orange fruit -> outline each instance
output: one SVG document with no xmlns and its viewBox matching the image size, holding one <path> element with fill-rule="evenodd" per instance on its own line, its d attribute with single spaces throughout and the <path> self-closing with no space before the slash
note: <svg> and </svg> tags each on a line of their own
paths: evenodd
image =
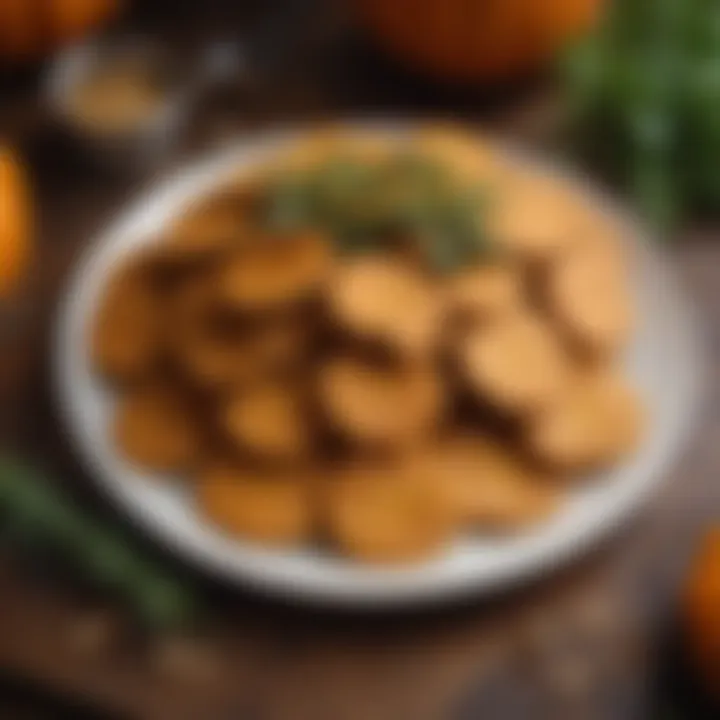
<svg viewBox="0 0 720 720">
<path fill-rule="evenodd" d="M 717 690 L 720 679 L 720 526 L 715 526 L 706 537 L 691 572 L 686 591 L 685 602 L 685 622 L 687 637 L 687 645 L 694 663 L 708 688 Z"/>
<path fill-rule="evenodd" d="M 0 298 L 8 295 L 16 286 L 26 269 L 29 257 L 31 237 L 31 213 L 27 179 L 23 168 L 19 160 L 9 148 L 0 146 Z"/>
</svg>

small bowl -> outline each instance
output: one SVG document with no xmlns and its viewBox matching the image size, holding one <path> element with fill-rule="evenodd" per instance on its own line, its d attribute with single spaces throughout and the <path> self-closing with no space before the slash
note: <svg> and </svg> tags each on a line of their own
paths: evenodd
<svg viewBox="0 0 720 720">
<path fill-rule="evenodd" d="M 191 100 L 185 83 L 181 81 L 177 66 L 170 54 L 158 44 L 139 38 L 127 38 L 119 41 L 92 41 L 71 48 L 60 54 L 49 73 L 45 90 L 50 109 L 61 130 L 86 149 L 93 158 L 115 167 L 130 169 L 145 169 L 156 164 L 176 143 L 182 132 Z M 83 118 L 73 103 L 78 89 L 115 63 L 131 63 L 157 79 L 159 100 L 156 107 L 141 120 L 130 123 L 124 127 L 101 127 Z"/>
</svg>

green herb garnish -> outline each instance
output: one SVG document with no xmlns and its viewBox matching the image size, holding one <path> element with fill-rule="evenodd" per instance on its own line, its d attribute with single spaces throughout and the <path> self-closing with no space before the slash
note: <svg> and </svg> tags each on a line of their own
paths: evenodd
<svg viewBox="0 0 720 720">
<path fill-rule="evenodd" d="M 633 195 L 644 212 L 661 230 L 670 231 L 689 210 L 720 211 L 720 4 L 713 0 L 616 0 L 607 10 L 604 20 L 592 35 L 571 48 L 565 59 L 564 75 L 572 135 L 581 154 L 595 166 L 623 184 Z"/>
<path fill-rule="evenodd" d="M 260 220 L 273 230 L 289 231 L 312 227 L 327 231 L 342 253 L 357 253 L 370 251 L 394 238 L 402 238 L 403 242 L 414 242 L 430 266 L 438 272 L 450 272 L 477 261 L 489 248 L 482 225 L 483 189 L 476 187 L 462 187 L 441 164 L 418 154 L 403 152 L 390 157 L 381 163 L 372 164 L 341 156 L 320 164 L 312 170 L 276 179 L 267 188 Z"/>
</svg>

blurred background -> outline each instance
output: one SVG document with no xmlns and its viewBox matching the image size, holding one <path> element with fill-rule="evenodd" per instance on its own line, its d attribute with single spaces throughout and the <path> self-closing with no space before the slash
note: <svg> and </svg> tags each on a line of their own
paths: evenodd
<svg viewBox="0 0 720 720">
<path fill-rule="evenodd" d="M 151 545 L 99 497 L 74 457 L 54 407 L 49 373 L 55 313 L 70 270 L 93 236 L 154 177 L 251 132 L 278 125 L 367 116 L 427 117 L 462 121 L 563 159 L 630 204 L 663 243 L 706 319 L 708 348 L 715 353 L 720 303 L 720 4 L 713 0 L 76 0 L 0 0 L 0 718 L 279 718 L 391 720 L 502 718 L 718 718 L 712 695 L 720 688 L 720 537 L 717 529 L 720 414 L 714 377 L 706 411 L 683 462 L 637 521 L 574 566 L 509 594 L 441 610 L 372 616 L 304 610 L 221 586 Z M 81 550 L 59 553 L 47 528 L 52 508 L 67 504 L 85 529 Z"/>
</svg>

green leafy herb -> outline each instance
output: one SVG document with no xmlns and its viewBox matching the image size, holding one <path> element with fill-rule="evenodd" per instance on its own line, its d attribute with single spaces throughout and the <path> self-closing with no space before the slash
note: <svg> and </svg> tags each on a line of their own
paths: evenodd
<svg viewBox="0 0 720 720">
<path fill-rule="evenodd" d="M 117 592 L 126 600 L 142 622 L 154 630 L 177 630 L 187 625 L 193 618 L 195 611 L 195 600 L 191 591 L 186 585 L 146 558 L 124 537 L 88 516 L 54 485 L 30 468 L 4 456 L 0 461 L 0 527 L 9 531 L 6 535 L 22 542 L 31 540 L 33 547 L 42 547 L 67 559 L 80 571 L 100 587 Z"/>
<path fill-rule="evenodd" d="M 349 158 L 337 157 L 307 172 L 290 177 L 277 178 L 267 189 L 261 220 L 270 228 L 290 231 L 314 226 L 327 231 L 342 252 L 355 253 L 371 251 L 392 238 L 414 241 L 432 268 L 440 272 L 450 272 L 477 261 L 489 248 L 482 226 L 483 189 L 460 187 L 441 164 L 418 154 L 401 152 L 377 164 L 365 163 Z"/>
<path fill-rule="evenodd" d="M 604 20 L 592 35 L 570 49 L 563 65 L 572 136 L 583 156 L 626 186 L 649 218 L 662 230 L 670 231 L 687 211 L 702 209 L 717 212 L 720 208 L 720 27 L 720 4 L 713 0 L 615 0 L 607 10 Z"/>
</svg>

